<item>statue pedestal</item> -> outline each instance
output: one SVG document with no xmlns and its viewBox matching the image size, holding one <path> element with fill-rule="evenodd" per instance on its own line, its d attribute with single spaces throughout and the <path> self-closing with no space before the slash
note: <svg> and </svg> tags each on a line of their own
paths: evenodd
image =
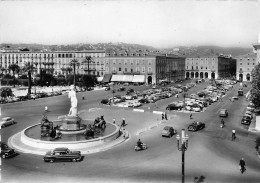
<svg viewBox="0 0 260 183">
<path fill-rule="evenodd" d="M 62 125 L 60 126 L 60 130 L 72 130 L 70 131 L 76 130 L 80 130 L 81 128 L 81 118 L 77 116 L 65 116 L 62 120 Z"/>
</svg>

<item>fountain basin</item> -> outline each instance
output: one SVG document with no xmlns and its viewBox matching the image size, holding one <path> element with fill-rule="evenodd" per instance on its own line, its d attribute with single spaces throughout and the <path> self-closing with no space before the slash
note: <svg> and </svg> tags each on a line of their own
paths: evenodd
<svg viewBox="0 0 260 183">
<path fill-rule="evenodd" d="M 53 141 L 45 140 L 40 138 L 40 124 L 37 124 L 29 127 L 25 129 L 21 132 L 21 142 L 29 146 L 36 148 L 40 148 L 48 150 L 53 149 L 59 147 L 66 147 L 72 149 L 92 148 L 93 147 L 103 145 L 104 143 L 112 141 L 116 139 L 120 136 L 120 129 L 118 126 L 111 123 L 107 123 L 107 126 L 108 130 L 100 136 L 95 137 L 92 139 L 83 140 L 85 136 L 82 134 L 68 134 L 70 135 L 63 134 L 61 139 Z M 33 136 L 29 133 L 36 129 L 39 131 L 38 136 Z"/>
</svg>

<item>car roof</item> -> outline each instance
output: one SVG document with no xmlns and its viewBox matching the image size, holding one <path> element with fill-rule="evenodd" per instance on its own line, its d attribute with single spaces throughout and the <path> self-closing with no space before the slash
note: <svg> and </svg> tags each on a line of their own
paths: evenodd
<svg viewBox="0 0 260 183">
<path fill-rule="evenodd" d="M 52 151 L 67 151 L 69 149 L 65 147 L 58 147 L 60 148 L 56 148 Z"/>
</svg>

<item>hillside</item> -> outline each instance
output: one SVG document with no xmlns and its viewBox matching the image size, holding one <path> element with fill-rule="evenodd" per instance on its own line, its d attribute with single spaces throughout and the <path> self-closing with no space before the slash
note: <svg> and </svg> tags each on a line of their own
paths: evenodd
<svg viewBox="0 0 260 183">
<path fill-rule="evenodd" d="M 209 46 L 196 46 L 186 47 L 182 46 L 173 48 L 169 48 L 159 49 L 149 46 L 144 45 L 132 44 L 123 43 L 119 42 L 120 43 L 108 43 L 86 44 L 82 44 L 60 45 L 53 45 L 31 44 L 0 44 L 0 50 L 5 48 L 17 50 L 27 48 L 33 51 L 47 50 L 52 51 L 60 51 L 58 50 L 68 51 L 99 50 L 104 50 L 107 52 L 125 50 L 131 51 L 129 50 L 141 51 L 173 54 L 181 56 L 190 57 L 215 56 L 220 54 L 229 55 L 231 54 L 233 57 L 250 53 L 253 53 L 252 48 L 227 47 Z"/>
</svg>

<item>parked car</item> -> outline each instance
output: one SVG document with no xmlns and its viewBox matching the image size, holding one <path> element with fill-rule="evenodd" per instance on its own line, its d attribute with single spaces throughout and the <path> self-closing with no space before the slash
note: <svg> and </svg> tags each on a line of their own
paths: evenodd
<svg viewBox="0 0 260 183">
<path fill-rule="evenodd" d="M 239 98 L 238 95 L 234 95 L 232 98 L 236 100 L 240 99 Z"/>
<path fill-rule="evenodd" d="M 228 113 L 227 109 L 221 109 L 219 113 L 219 116 L 222 117 L 228 117 Z"/>
<path fill-rule="evenodd" d="M 148 99 L 144 98 L 143 98 L 139 100 L 138 101 L 138 102 L 143 103 L 150 103 Z"/>
<path fill-rule="evenodd" d="M 250 125 L 251 121 L 251 117 L 247 115 L 244 115 L 241 120 L 241 124 L 248 125 Z"/>
<path fill-rule="evenodd" d="M 106 87 L 105 90 L 105 91 L 109 91 L 110 89 L 110 87 Z"/>
<path fill-rule="evenodd" d="M 174 104 L 169 104 L 166 108 L 166 110 L 179 110 L 183 107 L 178 106 Z"/>
<path fill-rule="evenodd" d="M 17 154 L 14 149 L 11 148 L 6 144 L 2 142 L 0 142 L 1 150 L 1 157 L 4 159 L 12 156 L 16 154 Z"/>
<path fill-rule="evenodd" d="M 250 111 L 246 111 L 245 114 L 246 115 L 250 116 L 251 120 L 253 117 L 253 113 Z"/>
<path fill-rule="evenodd" d="M 195 112 L 201 112 L 201 107 L 197 106 L 194 106 L 193 108 L 192 106 L 192 110 Z"/>
<path fill-rule="evenodd" d="M 140 107 L 142 104 L 139 102 L 129 102 L 128 105 L 128 107 Z"/>
<path fill-rule="evenodd" d="M 80 151 L 72 151 L 65 147 L 62 147 L 58 148 L 53 149 L 55 150 L 49 151 L 47 152 L 43 159 L 45 163 L 46 162 L 63 161 L 74 161 L 72 162 L 80 161 L 82 157 Z"/>
<path fill-rule="evenodd" d="M 119 89 L 118 87 L 118 91 L 125 91 L 125 88 L 124 87 L 120 87 Z"/>
<path fill-rule="evenodd" d="M 205 123 L 199 122 L 194 121 L 193 123 L 188 126 L 188 131 L 197 131 L 202 129 L 205 128 Z"/>
<path fill-rule="evenodd" d="M 2 118 L 1 122 L 0 120 L 1 128 L 3 128 L 10 125 L 15 124 L 15 122 L 13 118 L 9 117 L 6 117 Z"/>
<path fill-rule="evenodd" d="M 110 103 L 108 99 L 102 99 L 100 103 L 103 104 L 109 104 Z"/>
<path fill-rule="evenodd" d="M 165 126 L 162 131 L 162 136 L 167 137 L 171 137 L 178 132 L 172 127 L 170 126 Z"/>
<path fill-rule="evenodd" d="M 133 98 L 134 97 L 130 95 L 126 95 L 124 96 L 126 100 L 132 100 Z"/>
</svg>

